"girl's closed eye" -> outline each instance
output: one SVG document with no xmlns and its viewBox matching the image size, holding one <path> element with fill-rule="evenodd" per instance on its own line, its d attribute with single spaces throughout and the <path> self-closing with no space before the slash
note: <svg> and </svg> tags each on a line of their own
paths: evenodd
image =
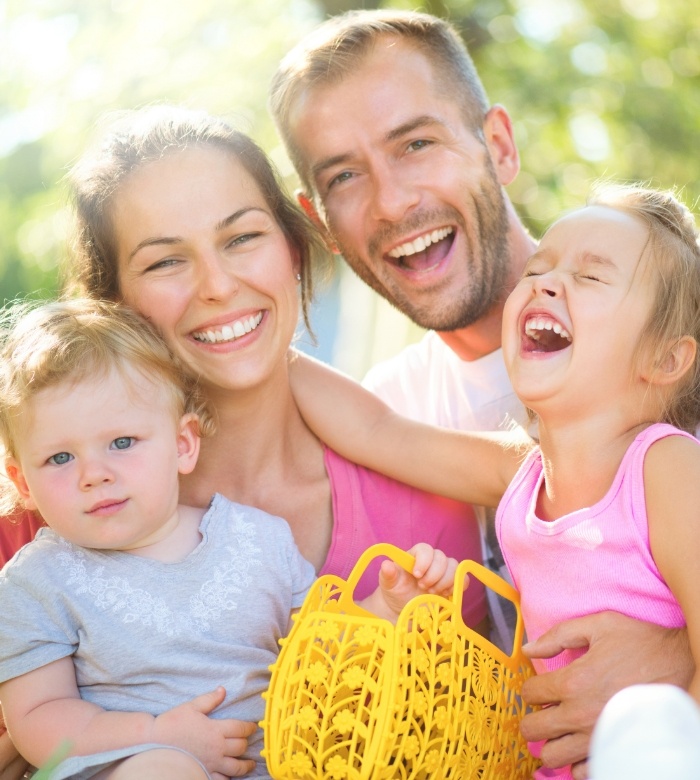
<svg viewBox="0 0 700 780">
<path fill-rule="evenodd" d="M 47 459 L 47 463 L 53 465 L 60 466 L 65 464 L 72 460 L 74 456 L 67 452 L 60 452 L 55 454 Z"/>
<path fill-rule="evenodd" d="M 133 437 L 118 437 L 112 441 L 110 448 L 118 450 L 125 450 L 133 447 L 137 440 Z"/>
</svg>

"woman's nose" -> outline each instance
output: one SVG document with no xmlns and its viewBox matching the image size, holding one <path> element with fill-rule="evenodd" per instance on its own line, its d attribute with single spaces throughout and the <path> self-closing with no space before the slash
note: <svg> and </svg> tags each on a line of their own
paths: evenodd
<svg viewBox="0 0 700 780">
<path fill-rule="evenodd" d="M 213 252 L 201 263 L 198 284 L 199 295 L 202 299 L 210 301 L 225 301 L 237 292 L 239 287 L 239 281 L 229 262 L 217 252 Z"/>
</svg>

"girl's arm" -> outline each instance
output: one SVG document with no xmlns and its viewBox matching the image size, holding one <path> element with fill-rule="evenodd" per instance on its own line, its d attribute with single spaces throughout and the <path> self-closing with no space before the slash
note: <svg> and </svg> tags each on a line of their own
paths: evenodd
<svg viewBox="0 0 700 780">
<path fill-rule="evenodd" d="M 303 418 L 313 432 L 329 446 L 347 459 L 429 492 L 480 505 L 496 506 L 521 462 L 525 446 L 531 446 L 531 441 L 520 433 L 464 433 L 440 428 L 416 422 L 395 413 L 379 399 L 350 378 L 305 355 L 296 352 L 290 363 L 290 379 L 293 394 Z"/>
<path fill-rule="evenodd" d="M 669 436 L 653 444 L 647 453 L 644 466 L 644 478 L 651 551 L 660 571 L 679 603 L 687 623 L 688 638 L 696 669 L 688 691 L 700 702 L 700 600 L 697 595 L 700 591 L 700 443 L 680 436 Z"/>
<path fill-rule="evenodd" d="M 69 745 L 71 755 L 84 755 L 151 742 L 179 747 L 193 754 L 213 773 L 229 776 L 241 774 L 254 767 L 254 762 L 235 759 L 247 748 L 247 739 L 255 730 L 255 724 L 229 719 L 215 719 L 207 716 L 223 701 L 225 690 L 219 688 L 154 717 L 147 713 L 132 713 L 107 711 L 80 698 L 72 657 L 67 657 L 0 684 L 0 697 L 8 730 L 19 752 L 35 766 L 42 766 L 64 743 Z"/>
</svg>

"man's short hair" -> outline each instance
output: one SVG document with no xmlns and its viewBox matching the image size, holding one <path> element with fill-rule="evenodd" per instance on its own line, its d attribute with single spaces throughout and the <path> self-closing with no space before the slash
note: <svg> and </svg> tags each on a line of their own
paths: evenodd
<svg viewBox="0 0 700 780">
<path fill-rule="evenodd" d="M 380 38 L 395 37 L 408 42 L 424 53 L 435 70 L 438 86 L 446 97 L 453 97 L 460 102 L 467 126 L 476 131 L 481 130 L 489 102 L 472 60 L 462 39 L 454 27 L 444 20 L 429 14 L 412 11 L 382 10 L 359 10 L 333 17 L 317 27 L 283 58 L 272 81 L 269 103 L 271 113 L 290 157 L 307 192 L 313 192 L 306 165 L 291 133 L 289 117 L 295 101 L 304 90 L 340 82 L 357 67 L 358 61 L 365 57 Z"/>
</svg>

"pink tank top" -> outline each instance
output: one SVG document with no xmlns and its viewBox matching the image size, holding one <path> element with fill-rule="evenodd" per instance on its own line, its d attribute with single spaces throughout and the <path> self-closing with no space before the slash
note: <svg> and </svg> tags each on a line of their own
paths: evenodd
<svg viewBox="0 0 700 780">
<path fill-rule="evenodd" d="M 692 436 L 670 425 L 654 424 L 642 431 L 627 450 L 608 493 L 594 506 L 581 509 L 552 521 L 542 521 L 535 513 L 538 494 L 543 483 L 542 461 L 539 448 L 530 453 L 503 497 L 497 513 L 496 529 L 505 560 L 514 582 L 522 597 L 522 612 L 528 639 L 533 640 L 563 620 L 611 609 L 631 617 L 667 627 L 685 626 L 685 620 L 677 601 L 655 565 L 650 549 L 643 476 L 644 459 L 650 445 L 669 435 Z M 562 668 L 584 651 L 566 651 L 552 659 L 535 661 L 538 671 Z"/>
</svg>

